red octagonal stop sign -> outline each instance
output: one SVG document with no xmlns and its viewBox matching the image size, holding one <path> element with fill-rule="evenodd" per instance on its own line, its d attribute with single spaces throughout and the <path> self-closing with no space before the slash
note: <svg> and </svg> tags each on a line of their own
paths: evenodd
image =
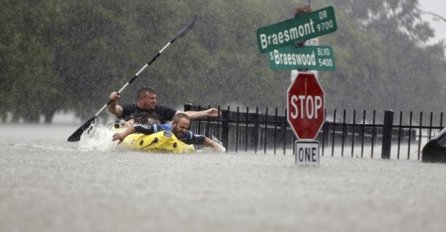
<svg viewBox="0 0 446 232">
<path fill-rule="evenodd" d="M 288 89 L 287 106 L 288 108 L 287 119 L 298 139 L 314 140 L 317 136 L 325 120 L 324 91 L 313 73 L 299 73 L 297 77 Z"/>
</svg>

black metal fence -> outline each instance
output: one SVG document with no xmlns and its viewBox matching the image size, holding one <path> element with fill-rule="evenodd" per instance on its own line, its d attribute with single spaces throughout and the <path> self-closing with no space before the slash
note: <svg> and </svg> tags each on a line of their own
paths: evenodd
<svg viewBox="0 0 446 232">
<path fill-rule="evenodd" d="M 365 110 L 358 112 L 354 110 L 350 112 L 334 110 L 330 112 L 325 112 L 326 120 L 316 140 L 320 143 L 321 156 L 346 156 L 366 158 L 421 159 L 421 152 L 424 145 L 443 128 L 443 113 L 436 114 L 432 112 L 427 115 L 427 121 L 423 112 L 416 114 L 412 112 L 405 113 L 401 111 L 397 113 L 386 111 L 378 115 L 376 110 L 369 112 Z M 272 110 L 267 108 L 260 112 L 259 108 L 252 109 L 236 107 L 235 109 L 218 107 L 222 113 L 221 117 L 217 119 L 210 118 L 192 121 L 191 129 L 195 132 L 210 137 L 214 136 L 222 141 L 229 152 L 250 152 L 268 154 L 293 154 L 296 138 L 292 129 L 286 120 L 286 109 L 281 112 L 276 107 Z M 201 110 L 209 108 L 199 106 L 185 105 L 184 110 Z"/>
</svg>

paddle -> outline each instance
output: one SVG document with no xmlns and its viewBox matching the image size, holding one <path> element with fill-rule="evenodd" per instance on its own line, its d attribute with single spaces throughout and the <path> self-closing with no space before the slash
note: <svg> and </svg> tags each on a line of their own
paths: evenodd
<svg viewBox="0 0 446 232">
<path fill-rule="evenodd" d="M 177 33 L 175 37 L 164 46 L 155 56 L 136 73 L 118 92 L 118 94 L 119 94 L 138 77 L 143 70 L 144 70 L 156 60 L 166 48 L 176 41 L 177 39 L 182 37 L 191 30 L 195 22 L 197 16 L 194 16 L 193 18 L 189 20 L 185 26 Z M 112 103 L 112 100 L 109 100 L 92 118 L 87 121 L 70 136 L 67 140 L 69 142 L 76 142 L 80 140 L 81 136 L 95 121 L 97 117 L 106 107 Z"/>
</svg>

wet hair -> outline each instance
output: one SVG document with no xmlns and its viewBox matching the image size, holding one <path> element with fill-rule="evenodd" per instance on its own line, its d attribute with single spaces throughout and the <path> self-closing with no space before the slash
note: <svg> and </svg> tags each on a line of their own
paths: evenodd
<svg viewBox="0 0 446 232">
<path fill-rule="evenodd" d="M 190 122 L 190 118 L 186 113 L 180 112 L 178 113 L 176 113 L 173 118 L 172 120 L 173 122 L 177 122 L 182 118 L 188 119 Z"/>
<path fill-rule="evenodd" d="M 141 97 L 141 96 L 147 92 L 156 94 L 156 91 L 154 89 L 147 87 L 142 87 L 137 91 L 136 98 L 137 99 Z"/>
</svg>

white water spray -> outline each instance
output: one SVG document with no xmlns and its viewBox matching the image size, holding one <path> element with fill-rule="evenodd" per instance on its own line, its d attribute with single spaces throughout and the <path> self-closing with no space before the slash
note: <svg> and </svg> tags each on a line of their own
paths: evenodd
<svg viewBox="0 0 446 232">
<path fill-rule="evenodd" d="M 115 150 L 117 146 L 117 141 L 112 141 L 112 137 L 115 132 L 111 128 L 101 125 L 93 126 L 85 132 L 81 137 L 79 144 L 79 150 L 84 151 L 89 151 L 93 150 L 106 151 Z"/>
</svg>

